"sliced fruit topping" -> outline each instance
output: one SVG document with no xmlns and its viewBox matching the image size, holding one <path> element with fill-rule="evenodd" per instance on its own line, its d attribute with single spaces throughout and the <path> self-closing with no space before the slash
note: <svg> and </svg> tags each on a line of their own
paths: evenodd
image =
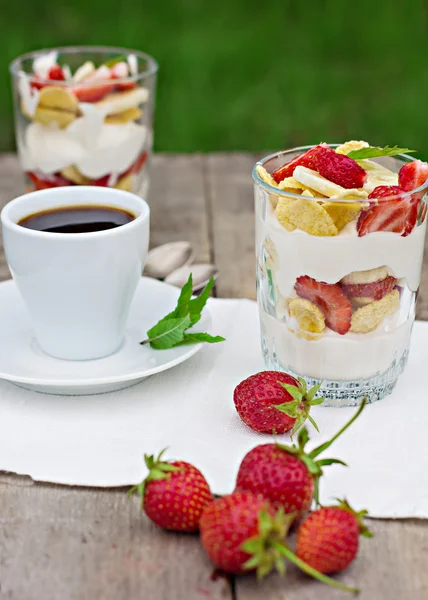
<svg viewBox="0 0 428 600">
<path fill-rule="evenodd" d="M 26 176 L 30 179 L 34 186 L 35 190 L 40 190 L 59 187 L 65 186 L 72 185 L 72 182 L 58 174 L 48 175 L 27 171 Z"/>
<path fill-rule="evenodd" d="M 377 200 L 377 202 L 373 202 L 367 210 L 361 212 L 357 224 L 357 229 L 359 237 L 372 233 L 382 231 L 393 232 L 399 234 L 404 237 L 410 234 L 417 222 L 418 210 L 418 202 L 410 196 L 403 196 L 404 191 L 401 187 L 395 186 L 378 186 L 368 197 L 369 200 Z"/>
<path fill-rule="evenodd" d="M 337 147 L 335 151 L 339 154 L 343 154 L 347 155 L 349 152 L 363 148 L 368 148 L 369 146 L 368 142 L 363 141 L 359 141 L 351 140 Z"/>
<path fill-rule="evenodd" d="M 51 86 L 49 85 L 40 90 L 38 103 L 34 115 L 29 115 L 26 110 L 24 102 L 22 105 L 22 110 L 25 115 L 37 122 L 47 125 L 55 125 L 61 129 L 67 127 L 70 123 L 76 119 L 78 112 L 78 102 L 72 93 L 65 88 L 58 86 Z"/>
<path fill-rule="evenodd" d="M 76 166 L 72 165 L 61 170 L 60 174 L 69 181 L 78 185 L 91 185 L 91 180 L 83 175 Z"/>
<path fill-rule="evenodd" d="M 52 80 L 64 81 L 66 78 L 63 69 L 58 65 L 54 65 L 49 70 L 47 79 Z"/>
<path fill-rule="evenodd" d="M 369 159 L 365 159 L 357 162 L 366 170 L 368 176 L 363 188 L 369 195 L 377 186 L 394 186 L 398 185 L 398 174 Z"/>
<path fill-rule="evenodd" d="M 316 192 L 324 197 L 338 196 L 342 194 L 346 191 L 343 187 L 332 182 L 322 176 L 317 172 L 309 168 L 302 166 L 297 166 L 294 171 L 294 178 L 303 186 L 304 190 L 309 188 L 316 191 Z"/>
<path fill-rule="evenodd" d="M 281 182 L 284 178 L 293 176 L 294 169 L 299 165 L 307 167 L 315 170 L 315 161 L 318 154 L 323 148 L 329 149 L 329 146 L 326 144 L 321 144 L 310 149 L 297 157 L 290 162 L 286 163 L 277 169 L 272 173 L 272 176 L 277 183 Z"/>
<path fill-rule="evenodd" d="M 367 178 L 367 173 L 356 161 L 343 154 L 339 154 L 329 147 L 323 147 L 316 155 L 314 169 L 321 175 L 330 181 L 347 189 L 356 188 L 362 188 Z"/>
<path fill-rule="evenodd" d="M 276 182 L 268 171 L 261 165 L 257 165 L 256 167 L 256 171 L 260 178 L 263 182 L 274 187 L 278 187 Z"/>
<path fill-rule="evenodd" d="M 313 334 L 321 334 L 325 329 L 325 319 L 323 314 L 319 307 L 309 300 L 302 298 L 293 298 L 288 301 L 288 308 L 290 316 L 295 318 L 301 331 L 295 332 L 299 335 L 300 334 L 306 339 L 317 339 L 317 335 Z"/>
<path fill-rule="evenodd" d="M 96 70 L 94 63 L 91 61 L 87 61 L 81 65 L 75 72 L 72 78 L 74 82 L 79 82 L 83 81 L 92 75 Z"/>
<path fill-rule="evenodd" d="M 400 302 L 400 295 L 398 290 L 394 290 L 379 300 L 371 303 L 356 310 L 352 315 L 351 328 L 351 332 L 358 333 L 367 333 L 376 329 L 386 317 L 391 315 L 398 310 Z"/>
<path fill-rule="evenodd" d="M 419 160 L 417 160 L 404 164 L 401 168 L 398 176 L 399 184 L 403 190 L 407 192 L 411 191 L 423 185 L 428 178 L 428 164 Z"/>
<path fill-rule="evenodd" d="M 313 200 L 300 198 L 294 200 L 282 198 L 279 198 L 275 213 L 279 222 L 288 230 L 290 222 L 292 226 L 313 235 L 318 236 L 335 236 L 338 232 L 336 227 L 332 219 L 319 203 Z"/>
<path fill-rule="evenodd" d="M 352 309 L 350 300 L 344 293 L 339 284 L 330 284 L 318 281 L 308 276 L 301 276 L 296 280 L 295 289 L 296 293 L 302 298 L 309 300 L 313 303 L 320 309 L 324 316 L 326 325 L 331 329 L 341 335 L 346 334 L 349 330 L 351 325 Z"/>
<path fill-rule="evenodd" d="M 363 284 L 342 284 L 342 289 L 348 297 L 365 298 L 370 298 L 374 300 L 380 300 L 394 289 L 397 282 L 396 277 L 388 276 L 385 278 L 374 282 Z"/>
<path fill-rule="evenodd" d="M 73 88 L 73 92 L 80 102 L 90 103 L 94 103 L 99 101 L 103 99 L 104 97 L 115 89 L 115 85 L 110 83 L 96 84 L 95 82 L 94 85 L 88 85 L 88 84 Z"/>
<path fill-rule="evenodd" d="M 342 278 L 341 283 L 346 285 L 357 284 L 367 284 L 376 282 L 379 280 L 387 278 L 389 274 L 387 266 L 381 266 L 376 268 L 368 270 L 358 271 L 352 272 Z"/>
</svg>

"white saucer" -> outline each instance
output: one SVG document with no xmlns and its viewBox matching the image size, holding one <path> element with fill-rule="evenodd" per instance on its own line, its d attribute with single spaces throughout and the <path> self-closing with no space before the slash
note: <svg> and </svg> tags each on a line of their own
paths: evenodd
<svg viewBox="0 0 428 600">
<path fill-rule="evenodd" d="M 137 383 L 150 376 L 178 365 L 192 356 L 201 348 L 202 344 L 187 345 L 167 350 L 155 350 L 139 344 L 146 336 L 146 331 L 175 307 L 179 292 L 177 288 L 153 279 L 143 277 L 137 289 L 131 308 L 127 326 L 125 343 L 117 352 L 104 358 L 86 361 L 70 361 L 53 358 L 42 351 L 35 340 L 25 306 L 13 281 L 7 281 L 0 284 L 0 379 L 5 379 L 27 389 L 51 394 L 70 395 L 96 394 L 121 389 Z M 195 326 L 195 331 L 209 331 L 211 326 L 211 318 L 206 307 L 200 322 Z"/>
</svg>

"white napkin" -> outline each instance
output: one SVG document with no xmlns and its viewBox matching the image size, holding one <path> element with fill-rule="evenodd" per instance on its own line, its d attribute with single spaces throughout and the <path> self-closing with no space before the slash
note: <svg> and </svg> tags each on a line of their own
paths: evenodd
<svg viewBox="0 0 428 600">
<path fill-rule="evenodd" d="M 168 456 L 191 461 L 202 470 L 216 493 L 223 494 L 233 490 L 238 466 L 245 453 L 257 444 L 271 441 L 271 436 L 254 433 L 240 421 L 233 404 L 233 389 L 242 379 L 264 368 L 260 352 L 257 307 L 253 301 L 211 299 L 208 305 L 213 318 L 213 332 L 227 337 L 227 343 L 204 347 L 198 354 L 182 365 L 148 379 L 138 385 L 118 392 L 94 396 L 74 397 L 51 396 L 27 391 L 4 381 L 0 382 L 0 470 L 29 475 L 36 480 L 74 485 L 105 486 L 127 485 L 139 481 L 145 474 L 142 458 L 144 452 L 155 453 L 168 445 Z M 321 498 L 324 503 L 336 497 L 347 497 L 356 508 L 367 508 L 375 517 L 428 517 L 428 477 L 426 466 L 428 451 L 428 417 L 427 390 L 428 322 L 415 324 L 409 364 L 392 395 L 367 407 L 358 420 L 328 451 L 328 455 L 343 459 L 350 467 L 327 466 L 321 486 Z M 317 408 L 313 411 L 321 433 L 311 430 L 312 446 L 329 438 L 355 412 L 353 408 Z M 287 441 L 289 436 L 280 436 L 280 441 Z"/>
</svg>

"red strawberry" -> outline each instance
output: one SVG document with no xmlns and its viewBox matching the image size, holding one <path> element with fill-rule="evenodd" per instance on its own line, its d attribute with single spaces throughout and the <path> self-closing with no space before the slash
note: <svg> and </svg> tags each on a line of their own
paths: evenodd
<svg viewBox="0 0 428 600">
<path fill-rule="evenodd" d="M 292 429 L 293 434 L 304 422 L 308 417 L 316 428 L 316 425 L 309 415 L 310 406 L 323 403 L 324 398 L 314 399 L 320 385 L 315 386 L 307 393 L 306 388 L 306 383 L 303 379 L 299 381 L 285 373 L 270 371 L 264 371 L 251 376 L 240 383 L 234 390 L 234 402 L 238 413 L 243 422 L 256 431 L 263 433 L 271 433 L 282 434 Z"/>
<path fill-rule="evenodd" d="M 399 171 L 399 186 L 407 192 L 411 191 L 423 185 L 428 180 L 428 163 L 417 160 L 404 164 Z"/>
<path fill-rule="evenodd" d="M 108 186 L 111 175 L 109 174 L 106 175 L 94 180 L 92 180 L 91 185 L 103 187 L 107 187 Z"/>
<path fill-rule="evenodd" d="M 143 456 L 150 473 L 141 484 L 130 489 L 130 494 L 137 490 L 142 499 L 142 507 L 149 518 L 156 524 L 165 529 L 184 532 L 193 532 L 199 530 L 199 522 L 203 509 L 214 500 L 208 484 L 201 472 L 195 466 L 183 461 L 175 461 L 171 463 L 162 461 L 163 450 L 157 458 L 147 455 Z"/>
<path fill-rule="evenodd" d="M 345 294 L 350 297 L 357 297 L 372 298 L 375 300 L 379 300 L 389 293 L 393 290 L 397 282 L 396 277 L 388 276 L 385 278 L 371 283 L 353 284 L 346 284 L 342 283 L 342 288 Z"/>
<path fill-rule="evenodd" d="M 315 448 L 309 453 L 305 453 L 305 446 L 309 439 L 306 427 L 301 428 L 298 434 L 298 445 L 287 446 L 271 443 L 257 446 L 247 453 L 243 459 L 239 468 L 236 484 L 236 491 L 244 491 L 263 496 L 277 509 L 282 508 L 288 514 L 294 513 L 295 517 L 299 518 L 310 508 L 313 498 L 317 500 L 318 492 L 318 482 L 324 466 L 337 463 L 344 464 L 336 459 L 327 459 L 317 460 L 318 455 L 329 447 L 337 437 L 343 433 L 359 415 L 364 408 L 365 399 L 361 406 L 349 422 L 329 441 Z"/>
<path fill-rule="evenodd" d="M 301 276 L 296 280 L 295 289 L 296 293 L 301 297 L 309 300 L 318 306 L 324 315 L 328 327 L 341 335 L 346 334 L 349 330 L 351 325 L 352 309 L 350 300 L 343 292 L 340 284 L 330 284 L 318 281 L 308 276 Z"/>
<path fill-rule="evenodd" d="M 48 175 L 27 171 L 25 174 L 31 181 L 33 183 L 36 190 L 40 190 L 59 187 L 71 185 L 75 185 L 71 181 L 58 174 Z"/>
<path fill-rule="evenodd" d="M 62 68 L 58 65 L 55 65 L 50 68 L 47 78 L 49 80 L 53 80 L 64 81 L 66 78 Z"/>
<path fill-rule="evenodd" d="M 304 166 L 308 168 L 315 169 L 317 155 L 324 149 L 330 149 L 327 144 L 323 143 L 323 144 L 315 146 L 304 153 L 298 156 L 290 162 L 286 163 L 277 169 L 272 174 L 272 176 L 278 184 L 282 179 L 292 176 L 296 166 Z"/>
<path fill-rule="evenodd" d="M 363 524 L 363 519 L 368 511 L 355 512 L 346 501 L 341 501 L 338 506 L 331 506 L 323 507 L 310 514 L 300 526 L 297 534 L 296 549 L 296 555 L 317 571 L 327 574 L 342 572 L 356 557 L 358 550 L 360 534 L 367 537 L 373 536 Z"/>
<path fill-rule="evenodd" d="M 397 233 L 404 237 L 410 234 L 416 224 L 418 215 L 418 200 L 408 195 L 404 195 L 404 190 L 398 186 L 378 186 L 369 194 L 368 199 L 378 200 L 370 204 L 370 207 L 360 213 L 357 223 L 358 236 L 362 236 L 379 231 L 385 231 Z"/>
<path fill-rule="evenodd" d="M 85 84 L 78 87 L 72 88 L 71 90 L 80 102 L 89 103 L 94 103 L 99 101 L 103 98 L 108 94 L 114 91 L 115 85 L 111 83 L 94 83 L 93 85 Z"/>
<path fill-rule="evenodd" d="M 275 569 L 281 574 L 285 573 L 284 557 L 296 564 L 302 571 L 323 582 L 340 589 L 353 592 L 357 591 L 331 579 L 315 570 L 291 552 L 284 540 L 292 519 L 281 511 L 275 512 L 269 502 L 257 496 L 247 493 L 236 492 L 213 501 L 206 507 L 200 520 L 200 531 L 202 544 L 211 561 L 220 569 L 228 573 L 237 574 L 255 571 L 260 579 Z"/>
<path fill-rule="evenodd" d="M 316 154 L 314 170 L 330 181 L 347 189 L 356 188 L 362 188 L 367 178 L 367 173 L 355 160 L 343 154 L 339 154 L 329 147 L 323 147 L 321 151 Z"/>
<path fill-rule="evenodd" d="M 136 160 L 131 167 L 130 166 L 129 172 L 133 174 L 137 174 L 141 170 L 147 159 L 148 155 L 147 151 L 143 151 Z"/>
</svg>

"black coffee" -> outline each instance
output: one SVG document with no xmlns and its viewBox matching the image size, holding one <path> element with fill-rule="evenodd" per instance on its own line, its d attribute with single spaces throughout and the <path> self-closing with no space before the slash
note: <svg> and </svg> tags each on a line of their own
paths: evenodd
<svg viewBox="0 0 428 600">
<path fill-rule="evenodd" d="M 70 234 L 73 233 L 84 233 L 101 231 L 115 228 L 128 223 L 135 219 L 135 215 L 125 210 L 111 207 L 101 206 L 72 206 L 52 209 L 35 213 L 21 219 L 17 224 L 27 228 L 38 231 Z"/>
</svg>

